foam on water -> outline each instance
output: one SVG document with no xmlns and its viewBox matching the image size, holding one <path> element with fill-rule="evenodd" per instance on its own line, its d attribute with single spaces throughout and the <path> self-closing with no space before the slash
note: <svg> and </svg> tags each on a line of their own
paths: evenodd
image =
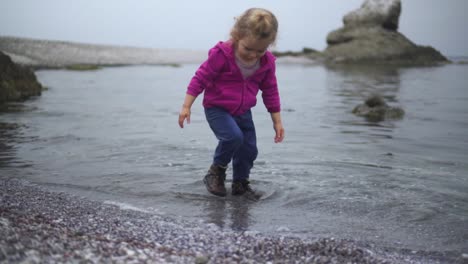
<svg viewBox="0 0 468 264">
<path fill-rule="evenodd" d="M 123 210 L 129 210 L 142 212 L 147 213 L 156 213 L 160 214 L 161 213 L 158 209 L 152 208 L 146 208 L 146 209 L 138 207 L 135 206 L 127 203 L 120 202 L 107 200 L 108 201 L 104 201 L 104 204 L 108 204 L 117 206 L 118 207 Z"/>
</svg>

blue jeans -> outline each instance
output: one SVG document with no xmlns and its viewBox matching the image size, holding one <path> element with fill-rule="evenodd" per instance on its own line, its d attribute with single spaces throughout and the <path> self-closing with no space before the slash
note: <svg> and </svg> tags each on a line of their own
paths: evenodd
<svg viewBox="0 0 468 264">
<path fill-rule="evenodd" d="M 205 115 L 210 127 L 219 141 L 214 154 L 213 163 L 214 164 L 222 166 L 227 166 L 232 160 L 233 174 L 233 181 L 244 180 L 249 178 L 250 171 L 253 166 L 254 161 L 257 157 L 258 152 L 256 142 L 256 133 L 251 111 L 250 110 L 239 116 L 233 116 L 226 111 L 220 108 L 213 107 L 205 109 Z"/>
</svg>

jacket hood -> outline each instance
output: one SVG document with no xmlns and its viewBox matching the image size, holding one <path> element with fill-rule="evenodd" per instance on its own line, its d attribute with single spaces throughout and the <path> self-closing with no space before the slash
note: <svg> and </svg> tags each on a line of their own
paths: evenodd
<svg viewBox="0 0 468 264">
<path fill-rule="evenodd" d="M 216 48 L 222 51 L 226 57 L 233 58 L 234 58 L 234 49 L 232 41 L 225 41 L 227 42 L 220 41 L 215 45 L 214 49 L 216 49 Z"/>
</svg>

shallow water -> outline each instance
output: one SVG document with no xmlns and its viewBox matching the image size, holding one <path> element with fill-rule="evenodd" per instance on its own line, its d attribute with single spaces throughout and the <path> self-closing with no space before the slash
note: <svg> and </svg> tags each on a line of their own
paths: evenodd
<svg viewBox="0 0 468 264">
<path fill-rule="evenodd" d="M 90 72 L 47 70 L 37 72 L 38 79 L 49 88 L 41 97 L 16 106 L 20 111 L 0 113 L 0 177 L 15 177 L 46 185 L 54 189 L 195 221 L 211 223 L 227 230 L 244 230 L 312 237 L 336 237 L 413 250 L 440 251 L 465 251 L 468 246 L 468 93 L 468 65 L 453 65 L 423 68 L 356 67 L 328 68 L 321 66 L 279 65 L 277 71 L 281 94 L 286 138 L 282 144 L 274 144 L 271 120 L 260 99 L 254 111 L 260 153 L 251 176 L 254 187 L 266 193 L 260 202 L 252 202 L 236 197 L 218 198 L 207 194 L 201 180 L 209 165 L 216 142 L 204 119 L 200 97 L 192 108 L 192 123 L 181 130 L 177 124 L 178 111 L 184 96 L 185 88 L 197 65 L 184 65 L 178 68 L 149 66 L 106 68 Z M 406 113 L 403 119 L 372 122 L 352 114 L 351 110 L 367 96 L 374 93 L 382 94 L 390 105 L 402 107 Z"/>
</svg>

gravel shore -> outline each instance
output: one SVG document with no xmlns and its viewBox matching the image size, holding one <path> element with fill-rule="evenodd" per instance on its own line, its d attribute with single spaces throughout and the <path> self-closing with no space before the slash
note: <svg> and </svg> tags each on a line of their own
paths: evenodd
<svg viewBox="0 0 468 264">
<path fill-rule="evenodd" d="M 465 258 L 457 257 L 437 256 L 414 252 L 400 252 L 377 249 L 372 246 L 359 246 L 351 241 L 328 239 L 302 239 L 294 237 L 268 236 L 252 232 L 225 232 L 210 224 L 193 223 L 145 212 L 122 209 L 115 205 L 93 201 L 61 192 L 52 192 L 40 186 L 14 179 L 0 179 L 0 263 L 103 263 L 283 263 L 464 263 Z"/>
</svg>

